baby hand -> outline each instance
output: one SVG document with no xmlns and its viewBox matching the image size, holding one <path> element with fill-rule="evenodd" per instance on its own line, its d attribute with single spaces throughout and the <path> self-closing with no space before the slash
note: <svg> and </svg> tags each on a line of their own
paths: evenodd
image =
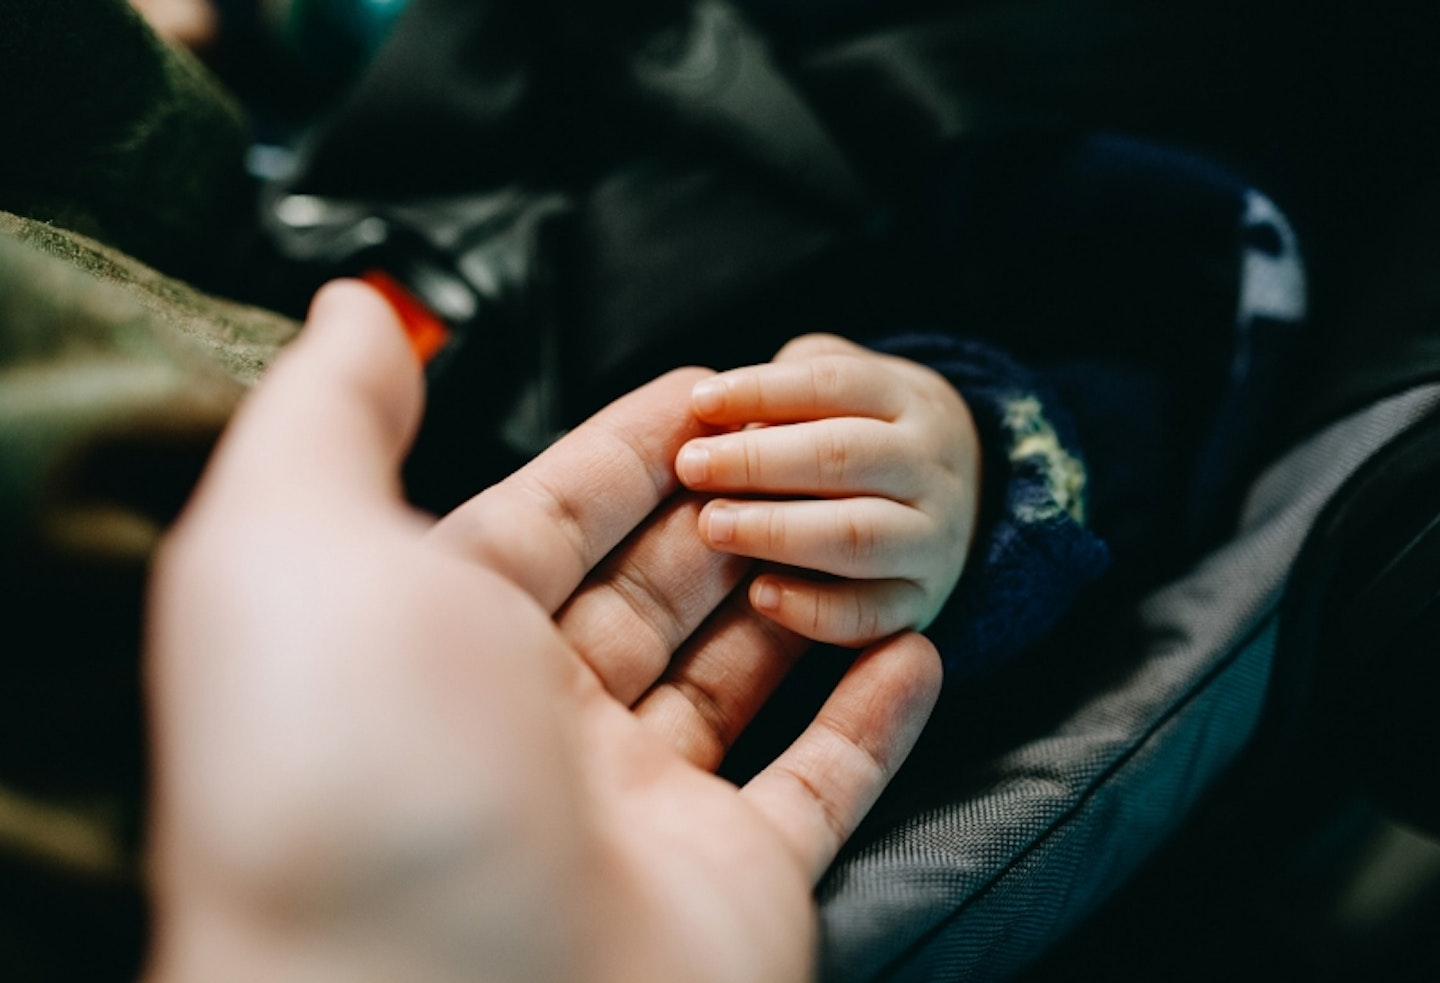
<svg viewBox="0 0 1440 983">
<path fill-rule="evenodd" d="M 980 445 L 967 405 L 946 379 L 928 368 L 902 358 L 879 354 L 834 336 L 809 334 L 787 344 L 771 363 L 731 370 L 695 384 L 692 406 L 700 420 L 735 430 L 689 441 L 677 454 L 677 475 L 688 488 L 747 498 L 718 497 L 706 504 L 699 517 L 700 535 L 712 548 L 829 576 L 807 576 L 798 570 L 770 569 L 755 577 L 748 594 L 755 609 L 781 625 L 817 641 L 860 647 L 907 627 L 927 627 L 946 602 L 964 567 L 978 513 Z"/>
</svg>

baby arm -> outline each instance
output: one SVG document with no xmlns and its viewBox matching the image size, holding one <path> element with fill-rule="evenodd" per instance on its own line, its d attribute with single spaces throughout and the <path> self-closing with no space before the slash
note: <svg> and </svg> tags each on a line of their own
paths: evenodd
<svg viewBox="0 0 1440 983">
<path fill-rule="evenodd" d="M 689 441 L 677 456 L 677 474 L 688 488 L 717 494 L 699 514 L 700 535 L 714 549 L 771 562 L 750 586 L 750 602 L 763 616 L 817 641 L 860 647 L 907 627 L 925 627 L 939 613 L 959 579 L 971 542 L 979 505 L 980 446 L 968 407 L 950 383 L 931 369 L 900 357 L 880 354 L 833 336 L 809 335 L 788 343 L 771 363 L 728 371 L 696 385 L 691 398 L 698 418 L 729 431 Z"/>
</svg>

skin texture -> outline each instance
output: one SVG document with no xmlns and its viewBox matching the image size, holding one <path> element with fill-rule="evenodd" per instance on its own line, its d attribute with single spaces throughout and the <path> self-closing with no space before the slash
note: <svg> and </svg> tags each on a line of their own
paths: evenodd
<svg viewBox="0 0 1440 983">
<path fill-rule="evenodd" d="M 148 850 L 156 920 L 149 979 L 798 980 L 813 972 L 815 882 L 908 752 L 934 703 L 940 671 L 934 647 L 911 632 L 867 650 L 799 741 L 742 789 L 710 774 L 721 753 L 760 705 L 804 641 L 753 615 L 743 596 L 745 563 L 709 550 L 695 537 L 697 502 L 676 492 L 670 463 L 683 443 L 703 432 L 688 407 L 700 370 L 675 372 L 615 403 L 514 476 L 437 522 L 403 504 L 397 470 L 421 414 L 421 376 L 388 309 L 367 287 L 339 282 L 317 296 L 307 328 L 242 407 L 153 571 L 146 649 L 155 774 Z"/>
<path fill-rule="evenodd" d="M 687 441 L 677 458 L 677 473 L 688 488 L 717 495 L 698 514 L 699 533 L 710 548 L 779 565 L 752 580 L 748 594 L 755 609 L 783 627 L 818 641 L 860 647 L 906 628 L 923 628 L 937 616 L 963 571 L 976 523 L 980 480 L 979 442 L 970 413 L 956 390 L 938 373 L 906 359 L 879 354 L 834 336 L 810 335 L 793 340 L 768 364 L 740 368 L 697 382 L 690 398 L 697 418 L 726 432 Z"/>
</svg>

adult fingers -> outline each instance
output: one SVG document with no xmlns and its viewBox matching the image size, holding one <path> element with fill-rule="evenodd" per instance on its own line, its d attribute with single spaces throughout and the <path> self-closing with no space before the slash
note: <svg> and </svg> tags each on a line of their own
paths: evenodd
<svg viewBox="0 0 1440 983">
<path fill-rule="evenodd" d="M 834 340 L 850 347 L 843 352 L 828 352 L 808 359 L 769 363 L 732 370 L 697 383 L 690 398 L 696 415 L 713 424 L 778 423 L 802 421 L 835 416 L 859 416 L 893 420 L 905 407 L 905 392 L 885 373 L 876 371 L 878 356 L 838 339 Z"/>
<path fill-rule="evenodd" d="M 752 561 L 710 550 L 695 532 L 702 501 L 697 496 L 677 496 L 662 507 L 643 528 L 612 553 L 560 610 L 555 620 L 571 645 L 593 669 L 611 695 L 627 705 L 634 703 L 666 669 L 675 653 L 740 581 Z"/>
<path fill-rule="evenodd" d="M 354 500 L 358 495 L 399 500 L 398 467 L 409 447 L 422 412 L 423 390 L 420 368 L 391 309 L 373 290 L 355 281 L 337 281 L 322 288 L 313 301 L 304 331 L 279 358 L 236 414 L 202 486 L 202 493 L 252 502 L 262 495 L 281 495 L 291 502 L 318 495 L 331 502 Z"/>
<path fill-rule="evenodd" d="M 695 766 L 712 771 L 809 645 L 808 640 L 755 613 L 743 592 L 737 592 L 703 625 L 651 689 L 633 707 L 638 719 Z"/>
<path fill-rule="evenodd" d="M 908 755 L 935 705 L 941 682 L 940 663 L 934 645 L 916 633 L 908 633 L 887 639 L 860 655 L 815 719 L 795 743 L 744 787 L 741 794 L 766 816 L 817 882 Z"/>
<path fill-rule="evenodd" d="M 757 611 L 780 625 L 815 641 L 853 648 L 868 644 L 907 627 L 923 627 L 932 615 L 930 596 L 919 583 L 904 579 L 822 582 L 767 572 L 753 581 L 748 592 L 750 602 Z"/>
<path fill-rule="evenodd" d="M 885 498 L 866 497 L 838 500 L 765 501 L 724 499 L 711 500 L 701 511 L 698 524 L 702 538 L 714 549 L 845 577 L 874 578 L 893 577 L 934 566 L 939 542 L 935 521 L 921 511 Z"/>
<path fill-rule="evenodd" d="M 621 398 L 582 424 L 526 466 L 446 516 L 433 531 L 437 541 L 513 580 L 553 614 L 608 552 L 641 523 L 677 486 L 672 464 L 680 445 L 706 431 L 690 411 L 689 392 L 706 370 L 678 369 Z M 681 584 L 664 589 L 683 590 Z"/>
<path fill-rule="evenodd" d="M 690 440 L 676 457 L 676 472 L 686 486 L 696 490 L 818 495 L 823 496 L 873 494 L 904 500 L 916 497 L 937 469 L 893 424 L 871 419 L 841 418 L 746 430 Z"/>
</svg>

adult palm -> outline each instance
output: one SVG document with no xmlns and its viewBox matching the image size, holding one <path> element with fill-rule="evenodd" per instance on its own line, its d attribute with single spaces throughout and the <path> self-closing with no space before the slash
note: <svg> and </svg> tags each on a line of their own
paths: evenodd
<svg viewBox="0 0 1440 983">
<path fill-rule="evenodd" d="M 152 978 L 790 980 L 807 976 L 814 957 L 813 885 L 913 743 L 934 699 L 940 669 L 932 647 L 917 635 L 900 636 L 865 652 L 800 741 L 739 789 L 710 773 L 804 644 L 750 613 L 743 596 L 744 562 L 708 551 L 696 538 L 696 501 L 674 495 L 673 454 L 699 430 L 687 407 L 698 369 L 671 374 L 616 403 L 508 480 L 436 523 L 404 506 L 397 473 L 421 411 L 420 376 L 386 308 L 363 287 L 339 284 L 319 295 L 305 333 L 240 412 L 155 570 L 147 647 L 156 774 L 150 849 L 157 917 Z"/>
</svg>

